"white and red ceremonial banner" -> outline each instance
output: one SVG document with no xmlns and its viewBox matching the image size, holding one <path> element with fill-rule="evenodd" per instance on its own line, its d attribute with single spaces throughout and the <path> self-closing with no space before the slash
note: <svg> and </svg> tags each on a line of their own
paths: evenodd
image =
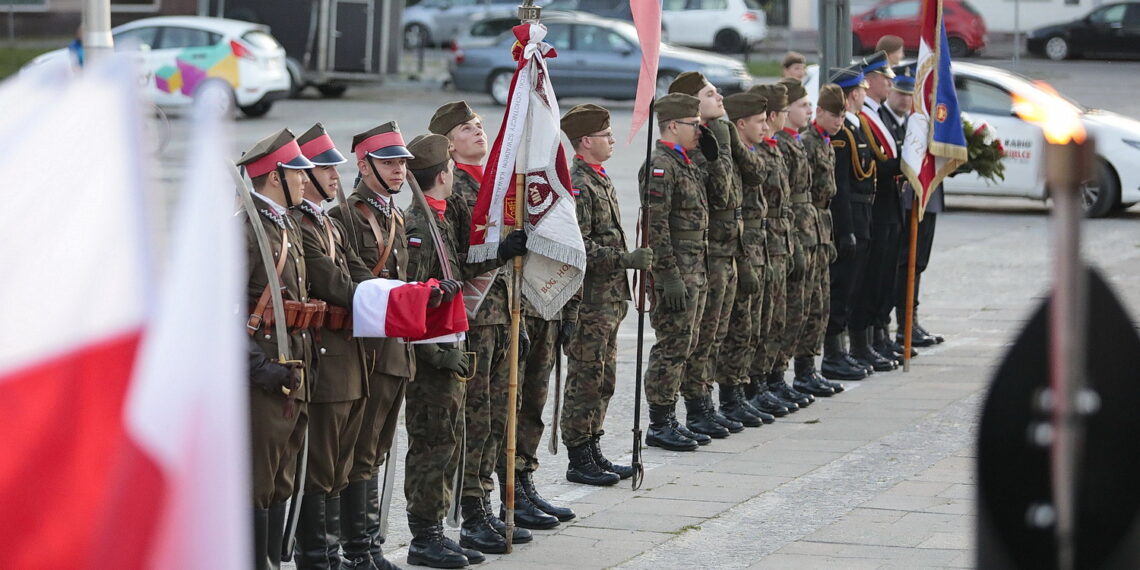
<svg viewBox="0 0 1140 570">
<path fill-rule="evenodd" d="M 941 0 L 923 0 L 921 16 L 920 47 L 916 68 L 914 98 L 914 112 L 909 118 L 901 156 L 901 168 L 916 193 L 920 221 L 933 192 L 943 179 L 967 160 L 967 148 L 952 74 L 948 42 L 943 17 Z"/>
<path fill-rule="evenodd" d="M 145 166 L 152 156 L 141 135 L 136 75 L 126 59 L 112 58 L 68 82 L 45 82 L 31 73 L 0 86 L 0 136 L 11 142 L 0 155 L 0 166 L 35 203 L 0 225 L 0 263 L 11 269 L 0 282 L 0 293 L 6 301 L 0 328 L 0 431 L 6 440 L 0 461 L 0 533 L 17 538 L 4 546 L 5 568 L 244 568 L 250 560 L 249 489 L 244 335 L 234 311 L 241 301 L 241 241 L 221 156 L 230 149 L 225 139 L 198 140 L 194 184 L 185 190 L 171 252 L 163 257 L 167 277 L 158 285 L 149 199 L 159 199 L 146 187 Z M 60 144 L 70 149 L 61 168 Z"/>
<path fill-rule="evenodd" d="M 650 118 L 651 104 L 656 94 L 661 32 L 662 9 L 660 0 L 630 0 L 630 7 L 641 50 L 641 64 L 630 132 L 627 142 L 632 142 L 634 137 L 641 127 Z"/>
<path fill-rule="evenodd" d="M 567 160 L 561 144 L 559 107 L 549 77 L 545 58 L 557 56 L 554 47 L 542 41 L 547 29 L 540 24 L 523 24 L 512 28 L 517 41 L 512 50 L 518 65 L 512 80 L 505 114 L 489 158 L 472 218 L 469 259 L 473 262 L 495 259 L 500 240 L 515 226 L 516 172 L 524 175 L 524 228 L 528 236 L 521 292 L 544 318 L 554 318 L 582 284 L 586 260 L 585 248 L 577 222 L 574 199 L 568 190 L 571 186 Z"/>
<path fill-rule="evenodd" d="M 439 285 L 435 278 L 425 282 L 406 283 L 398 280 L 376 278 L 359 283 L 353 295 L 353 334 L 357 337 L 376 337 L 399 338 L 419 342 L 454 342 L 465 338 L 463 334 L 468 328 L 468 321 L 463 306 L 463 299 L 458 295 L 450 301 L 430 308 L 426 305 L 432 290 Z"/>
</svg>

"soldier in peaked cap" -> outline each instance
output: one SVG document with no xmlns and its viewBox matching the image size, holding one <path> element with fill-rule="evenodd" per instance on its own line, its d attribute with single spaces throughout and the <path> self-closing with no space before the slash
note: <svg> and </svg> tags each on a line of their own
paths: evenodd
<svg viewBox="0 0 1140 570">
<path fill-rule="evenodd" d="M 752 294 L 759 289 L 759 279 L 745 255 L 742 240 L 741 204 L 743 180 L 739 162 L 756 159 L 742 145 L 734 125 L 724 119 L 723 98 L 704 76 L 695 71 L 679 74 L 669 91 L 697 96 L 700 101 L 700 116 L 703 123 L 700 155 L 693 157 L 694 163 L 706 173 L 706 194 L 709 211 L 706 299 L 691 357 L 688 361 L 681 392 L 685 399 L 687 428 L 691 431 L 717 438 L 742 431 L 745 425 L 755 427 L 762 425 L 761 420 L 740 406 L 728 406 L 732 417 L 727 416 L 713 404 L 712 391 L 720 378 L 715 375 L 716 357 L 728 333 L 730 318 L 738 281 Z M 723 380 L 722 400 L 727 404 L 733 391 L 727 380 Z M 715 154 L 709 154 L 709 145 L 717 145 Z"/>
<path fill-rule="evenodd" d="M 415 362 L 410 345 L 393 338 L 372 338 L 364 340 L 365 359 L 371 371 L 367 379 L 368 396 L 364 408 L 362 425 L 354 448 L 348 486 L 341 494 L 343 544 L 346 560 L 364 560 L 370 557 L 379 568 L 387 564 L 381 553 L 379 531 L 379 471 L 388 454 L 394 435 L 407 381 L 414 375 Z M 347 202 L 331 209 L 330 214 L 344 223 L 352 246 L 373 276 L 407 281 L 407 244 L 402 213 L 391 197 L 400 191 L 406 175 L 406 160 L 412 158 L 396 122 L 392 121 L 353 136 L 351 151 L 355 154 L 359 180 Z"/>
<path fill-rule="evenodd" d="M 613 155 L 614 141 L 608 110 L 592 103 L 572 107 L 561 119 L 561 127 L 575 151 L 571 176 L 578 221 L 586 247 L 588 263 L 591 269 L 576 300 L 579 326 L 575 327 L 565 345 L 568 361 L 564 401 L 561 414 L 562 440 L 568 451 L 569 463 L 566 476 L 569 481 L 593 485 L 610 485 L 633 475 L 633 467 L 614 464 L 603 455 L 600 445 L 607 407 L 616 385 L 617 330 L 626 314 L 631 297 L 626 269 L 648 269 L 652 261 L 652 250 L 647 248 L 628 251 L 615 188 L 603 165 Z"/>
<path fill-rule="evenodd" d="M 250 392 L 251 450 L 254 512 L 254 568 L 277 568 L 281 559 L 286 502 L 293 494 L 298 455 L 308 420 L 306 404 L 310 391 L 303 381 L 311 370 L 297 370 L 277 362 L 278 348 L 269 288 L 269 279 L 252 224 L 262 224 L 277 268 L 268 268 L 279 276 L 284 299 L 296 303 L 309 303 L 306 267 L 300 230 L 288 215 L 288 208 L 301 202 L 306 182 L 305 169 L 312 167 L 288 130 L 283 129 L 256 143 L 239 161 L 252 181 L 256 219 L 246 218 L 247 263 L 250 269 L 247 287 L 248 320 L 246 324 L 250 339 Z M 292 358 L 308 364 L 312 361 L 311 335 L 307 329 L 290 329 L 288 343 Z"/>
</svg>

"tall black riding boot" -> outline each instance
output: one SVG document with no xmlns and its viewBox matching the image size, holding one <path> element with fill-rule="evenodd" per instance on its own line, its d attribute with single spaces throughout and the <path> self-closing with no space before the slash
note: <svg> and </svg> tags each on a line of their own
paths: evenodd
<svg viewBox="0 0 1140 570">
<path fill-rule="evenodd" d="M 454 543 L 444 535 L 442 523 L 438 521 L 431 521 L 408 514 L 409 527 L 413 536 L 409 546 L 407 561 L 411 565 L 450 569 L 466 567 L 469 562 L 468 558 L 450 546 Z"/>
<path fill-rule="evenodd" d="M 602 433 L 592 435 L 589 445 L 594 462 L 602 469 L 617 474 L 621 480 L 630 478 L 634 474 L 634 470 L 632 466 L 615 464 L 605 457 L 600 446 L 600 440 Z M 560 516 L 560 520 L 569 520 L 563 519 Z"/>
<path fill-rule="evenodd" d="M 383 558 L 382 547 L 386 539 L 380 533 L 380 512 L 381 508 L 380 499 L 381 494 L 380 485 L 381 474 L 379 472 L 374 474 L 368 482 L 367 507 L 367 533 L 369 537 L 369 552 L 375 566 L 381 570 L 386 570 L 392 566 Z M 389 461 L 395 458 L 389 457 Z"/>
<path fill-rule="evenodd" d="M 709 436 L 716 439 L 725 438 L 730 434 L 729 430 L 715 421 L 709 412 L 704 398 L 685 399 L 686 415 L 686 427 L 691 431 Z"/>
<path fill-rule="evenodd" d="M 506 541 L 503 535 L 499 534 L 488 522 L 488 513 L 481 497 L 461 497 L 461 512 L 463 520 L 460 533 L 460 546 L 477 550 L 484 553 L 493 554 L 506 553 Z"/>
<path fill-rule="evenodd" d="M 682 434 L 676 429 L 677 421 L 673 414 L 674 405 L 663 405 L 649 404 L 650 424 L 646 432 L 645 445 L 657 447 L 673 451 L 695 451 L 699 446 L 698 442 Z"/>
<path fill-rule="evenodd" d="M 851 381 L 861 380 L 867 378 L 867 373 L 862 367 L 851 365 L 845 357 L 845 352 L 843 348 L 841 334 L 826 335 L 824 343 L 824 352 L 821 364 L 821 371 L 823 376 L 828 379 Z"/>
<path fill-rule="evenodd" d="M 881 372 L 894 370 L 896 366 L 893 361 L 887 359 L 877 353 L 870 345 L 870 340 L 869 335 L 870 327 L 858 329 L 850 329 L 849 334 L 851 341 L 851 356 L 855 358 L 860 364 L 872 367 L 876 372 Z"/>
<path fill-rule="evenodd" d="M 343 567 L 347 570 L 377 570 L 377 566 L 373 562 L 370 550 L 371 546 L 371 540 L 367 533 L 367 524 L 368 492 L 369 480 L 351 481 L 340 493 L 340 528 L 340 540 L 344 554 Z"/>
<path fill-rule="evenodd" d="M 327 554 L 330 561 L 330 569 L 337 570 L 342 567 L 343 560 L 340 553 L 339 538 L 341 534 L 340 525 L 340 493 L 327 497 L 325 507 L 326 531 L 325 542 Z"/>
<path fill-rule="evenodd" d="M 794 358 L 794 364 L 795 374 L 793 382 L 793 388 L 798 392 L 821 397 L 829 397 L 837 393 L 830 385 L 823 383 L 822 378 L 816 374 L 813 356 L 803 356 Z"/>
<path fill-rule="evenodd" d="M 520 471 L 516 469 L 514 485 L 514 518 L 515 526 L 524 529 L 546 530 L 559 526 L 559 520 L 555 517 L 546 513 L 531 501 L 528 494 L 523 490 L 520 480 Z M 505 473 L 499 473 L 499 491 L 501 506 L 499 519 L 505 518 L 505 492 L 506 488 L 505 479 Z"/>
<path fill-rule="evenodd" d="M 618 474 L 605 470 L 596 463 L 589 443 L 567 448 L 567 452 L 569 464 L 566 475 L 568 481 L 596 486 L 609 486 L 618 483 L 621 478 Z"/>
<path fill-rule="evenodd" d="M 488 497 L 484 497 L 482 500 L 483 507 L 487 522 L 500 536 L 506 537 L 506 523 L 499 517 L 495 515 Z M 532 533 L 528 530 L 519 526 L 516 519 L 516 524 L 513 529 L 512 540 L 512 544 L 522 544 L 531 542 L 533 539 Z M 472 556 L 468 555 L 469 560 L 476 563 Z M 516 497 L 521 493 L 516 487 Z"/>
<path fill-rule="evenodd" d="M 268 510 L 267 539 L 267 567 L 271 570 L 279 570 L 281 563 L 284 544 L 284 539 L 286 515 L 286 503 L 282 502 L 271 506 Z"/>
<path fill-rule="evenodd" d="M 543 497 L 541 495 L 535 487 L 532 471 L 522 471 L 517 472 L 518 480 L 516 487 L 516 493 L 520 493 L 520 488 L 525 493 L 533 504 L 545 513 L 555 517 L 561 522 L 572 520 L 576 515 L 570 508 L 557 506 L 552 504 Z"/>
<path fill-rule="evenodd" d="M 719 389 L 720 413 L 727 418 L 735 421 L 746 427 L 759 427 L 764 424 L 759 417 L 751 413 L 744 402 L 742 398 L 737 397 L 738 386 L 721 385 Z"/>
<path fill-rule="evenodd" d="M 252 567 L 256 570 L 268 570 L 269 566 L 269 560 L 267 551 L 268 545 L 268 536 L 269 532 L 268 525 L 269 510 L 255 508 L 253 512 L 253 553 L 254 559 Z"/>
<path fill-rule="evenodd" d="M 300 514 L 296 531 L 296 544 L 293 558 L 296 563 L 298 570 L 328 570 L 331 566 L 325 541 L 327 532 L 326 521 L 326 494 L 322 492 L 306 492 L 301 501 Z"/>
</svg>

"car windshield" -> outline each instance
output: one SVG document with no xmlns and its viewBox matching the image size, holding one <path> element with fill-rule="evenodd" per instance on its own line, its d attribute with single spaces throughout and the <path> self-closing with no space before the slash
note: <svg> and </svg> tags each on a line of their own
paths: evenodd
<svg viewBox="0 0 1140 570">
<path fill-rule="evenodd" d="M 1041 87 L 1038 83 L 1043 83 L 1012 72 L 1004 72 L 1006 79 L 1005 84 L 1011 91 L 1031 99 L 1041 97 L 1056 96 L 1072 105 L 1079 113 L 1085 113 L 1088 109 L 1079 103 L 1058 92 L 1050 91 L 1051 86 L 1047 89 Z"/>
</svg>

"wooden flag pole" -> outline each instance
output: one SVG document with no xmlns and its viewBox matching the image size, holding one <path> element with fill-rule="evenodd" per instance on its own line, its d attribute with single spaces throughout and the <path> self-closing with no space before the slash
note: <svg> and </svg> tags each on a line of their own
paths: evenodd
<svg viewBox="0 0 1140 570">
<path fill-rule="evenodd" d="M 523 261 L 523 256 L 515 256 L 513 269 L 514 269 L 510 292 L 511 310 L 510 336 L 511 340 L 509 353 L 510 367 L 508 388 L 505 463 L 506 481 L 502 482 L 505 490 L 506 534 L 507 553 L 511 553 L 514 526 L 515 484 L 515 465 L 517 448 L 517 403 L 519 360 L 519 337 L 521 322 L 521 292 Z M 514 230 L 523 229 L 524 202 L 524 174 L 516 173 Z"/>
<path fill-rule="evenodd" d="M 913 340 L 912 335 L 914 323 L 914 307 L 918 227 L 919 223 L 919 197 L 916 191 L 912 202 L 910 224 L 905 307 L 904 332 L 904 372 L 909 372 Z"/>
</svg>

